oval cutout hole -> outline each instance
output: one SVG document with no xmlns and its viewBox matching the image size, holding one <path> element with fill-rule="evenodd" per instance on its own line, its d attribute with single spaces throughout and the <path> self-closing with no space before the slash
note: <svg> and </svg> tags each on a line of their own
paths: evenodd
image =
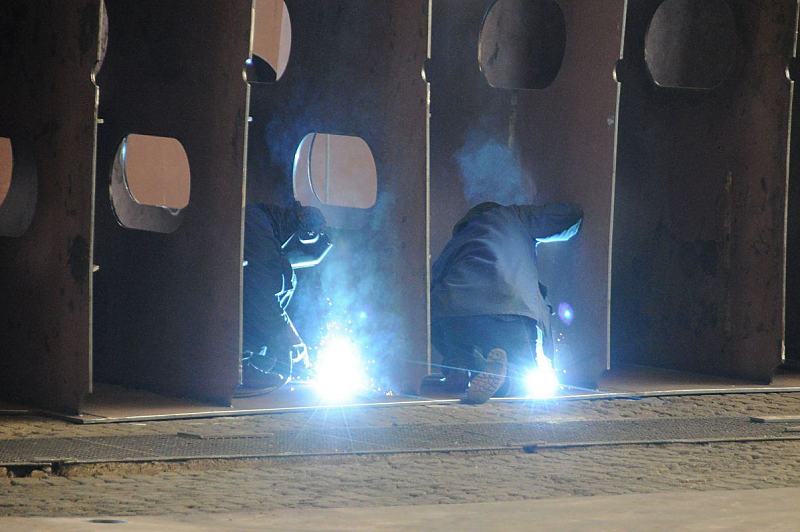
<svg viewBox="0 0 800 532">
<path fill-rule="evenodd" d="M 8 194 L 11 184 L 13 169 L 13 154 L 10 138 L 0 137 L 0 206 L 1 208 Z"/>
<path fill-rule="evenodd" d="M 375 205 L 377 197 L 377 170 L 373 155 L 367 143 L 359 137 L 316 133 L 311 133 L 304 138 L 296 152 L 294 172 L 294 189 L 296 199 L 306 205 L 317 204 L 358 209 L 369 209 Z"/>
<path fill-rule="evenodd" d="M 281 79 L 287 67 L 291 48 L 291 23 L 287 6 L 283 0 L 255 0 L 254 5 L 253 34 L 253 47 L 252 56 L 247 61 L 245 67 L 245 78 L 250 83 L 271 83 Z"/>
<path fill-rule="evenodd" d="M 0 136 L 0 236 L 18 237 L 23 235 L 31 225 L 36 207 L 38 189 L 38 181 L 32 148 L 26 143 Z"/>
<path fill-rule="evenodd" d="M 188 205 L 190 197 L 191 175 L 188 157 L 180 141 L 174 138 L 131 134 L 124 138 L 118 149 L 111 175 L 111 195 L 113 208 L 121 225 L 128 228 L 168 233 L 174 231 L 179 226 L 182 212 Z"/>
<path fill-rule="evenodd" d="M 657 9 L 650 23 L 645 39 L 645 58 L 648 69 L 655 84 L 662 87 L 702 90 L 710 90 L 721 84 L 729 75 L 733 67 L 738 40 L 734 15 L 729 5 L 723 0 L 666 0 Z"/>
<path fill-rule="evenodd" d="M 561 68 L 566 46 L 566 24 L 563 12 L 555 0 L 497 0 L 488 11 L 481 28 L 478 52 L 478 63 L 490 87 L 506 89 L 543 89 L 552 84 Z"/>
<path fill-rule="evenodd" d="M 127 185 L 134 200 L 139 204 L 178 210 L 185 208 L 189 204 L 190 188 L 190 169 L 187 155 L 181 143 L 175 138 L 133 134 L 127 137 L 124 159 L 124 173 Z"/>
</svg>

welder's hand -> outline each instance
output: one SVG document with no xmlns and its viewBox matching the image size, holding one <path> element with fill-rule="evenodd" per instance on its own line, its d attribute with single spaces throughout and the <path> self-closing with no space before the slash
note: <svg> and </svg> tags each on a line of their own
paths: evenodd
<svg viewBox="0 0 800 532">
<path fill-rule="evenodd" d="M 308 346 L 303 342 L 295 345 L 293 353 L 293 365 L 301 365 L 306 368 L 310 367 L 310 360 L 308 352 Z"/>
</svg>

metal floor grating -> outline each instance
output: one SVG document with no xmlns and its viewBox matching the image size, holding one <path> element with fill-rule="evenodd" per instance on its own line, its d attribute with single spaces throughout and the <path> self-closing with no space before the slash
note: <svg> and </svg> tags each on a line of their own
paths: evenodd
<svg viewBox="0 0 800 532">
<path fill-rule="evenodd" d="M 693 442 L 777 439 L 800 439 L 800 435 L 786 431 L 786 423 L 754 423 L 746 418 L 692 418 L 688 419 L 659 419 L 643 420 L 517 423 L 497 423 L 446 425 L 409 425 L 381 428 L 320 428 L 234 436 L 213 436 L 194 434 L 76 438 L 13 439 L 0 441 L 0 465 L 52 463 L 89 463 L 257 457 L 279 457 L 325 455 L 476 450 L 646 443 L 681 441 Z"/>
</svg>

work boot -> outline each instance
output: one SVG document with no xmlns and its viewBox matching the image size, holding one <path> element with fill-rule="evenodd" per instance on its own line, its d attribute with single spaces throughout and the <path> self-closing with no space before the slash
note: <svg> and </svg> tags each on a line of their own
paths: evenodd
<svg viewBox="0 0 800 532">
<path fill-rule="evenodd" d="M 486 357 L 486 365 L 483 372 L 479 372 L 471 379 L 470 384 L 463 402 L 469 404 L 483 404 L 493 397 L 505 382 L 508 368 L 508 356 L 505 350 L 499 348 L 495 348 L 490 351 Z"/>
<path fill-rule="evenodd" d="M 467 372 L 463 370 L 451 370 L 445 375 L 440 373 L 429 375 L 423 378 L 420 388 L 421 395 L 438 395 L 461 394 L 465 392 L 469 383 L 469 377 Z"/>
<path fill-rule="evenodd" d="M 291 353 L 287 352 L 279 361 L 265 346 L 258 353 L 244 352 L 242 364 L 242 385 L 238 387 L 234 394 L 235 398 L 249 397 L 267 394 L 283 386 L 290 379 L 292 363 Z"/>
</svg>

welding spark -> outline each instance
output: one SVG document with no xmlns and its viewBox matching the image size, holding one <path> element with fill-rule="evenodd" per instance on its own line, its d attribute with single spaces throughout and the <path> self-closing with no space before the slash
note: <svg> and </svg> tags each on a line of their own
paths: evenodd
<svg viewBox="0 0 800 532">
<path fill-rule="evenodd" d="M 545 356 L 537 356 L 537 365 L 528 372 L 525 378 L 526 391 L 529 398 L 541 399 L 553 397 L 558 391 L 560 385 L 555 371 L 550 360 Z"/>
<path fill-rule="evenodd" d="M 319 348 L 315 365 L 315 376 L 313 383 L 315 390 L 323 401 L 331 403 L 341 403 L 368 389 L 369 384 L 360 347 L 350 338 L 339 333 L 333 332 L 325 338 Z"/>
<path fill-rule="evenodd" d="M 558 392 L 560 385 L 557 375 L 552 363 L 551 359 L 546 356 L 543 346 L 543 335 L 539 329 L 536 345 L 536 366 L 530 369 L 525 376 L 525 382 L 527 397 L 538 399 L 543 399 L 553 397 Z"/>
</svg>

